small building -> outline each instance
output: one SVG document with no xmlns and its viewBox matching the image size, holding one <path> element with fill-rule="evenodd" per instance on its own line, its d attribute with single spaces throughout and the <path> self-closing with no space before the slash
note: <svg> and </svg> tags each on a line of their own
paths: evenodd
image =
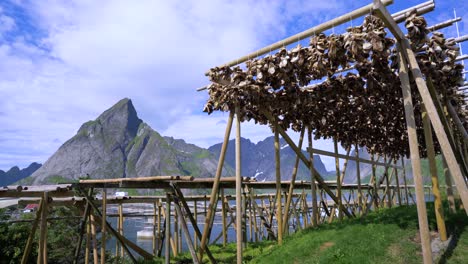
<svg viewBox="0 0 468 264">
<path fill-rule="evenodd" d="M 29 213 L 37 211 L 39 207 L 39 204 L 29 204 L 23 209 L 23 213 Z"/>
</svg>

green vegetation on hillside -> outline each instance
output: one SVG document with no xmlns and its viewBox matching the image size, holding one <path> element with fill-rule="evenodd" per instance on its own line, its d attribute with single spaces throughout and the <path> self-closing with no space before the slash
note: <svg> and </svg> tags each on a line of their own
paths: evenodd
<svg viewBox="0 0 468 264">
<path fill-rule="evenodd" d="M 278 246 L 275 242 L 267 241 L 256 243 L 250 243 L 244 253 L 244 260 L 248 263 L 383 263 L 422 263 L 421 247 L 418 241 L 418 224 L 416 206 L 402 206 L 389 209 L 382 209 L 371 213 L 365 217 L 356 219 L 347 219 L 340 223 L 325 224 L 317 228 L 311 228 L 301 231 L 286 238 L 282 246 Z M 441 263 L 468 263 L 468 231 L 468 218 L 464 211 L 459 211 L 457 215 L 446 212 L 447 218 L 446 222 L 449 233 L 454 235 L 457 242 L 455 249 L 449 249 L 441 258 Z M 235 263 L 236 255 L 236 246 L 233 242 L 226 247 L 215 245 L 210 247 L 219 263 Z M 436 226 L 433 203 L 428 203 L 429 220 L 430 230 L 436 230 Z M 175 258 L 174 262 L 187 260 L 190 255 L 185 255 Z"/>
</svg>

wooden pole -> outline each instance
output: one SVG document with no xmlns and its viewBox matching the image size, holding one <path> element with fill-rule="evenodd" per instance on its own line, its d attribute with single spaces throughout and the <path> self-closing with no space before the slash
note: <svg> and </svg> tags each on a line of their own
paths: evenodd
<svg viewBox="0 0 468 264">
<path fill-rule="evenodd" d="M 449 205 L 449 209 L 451 213 L 455 213 L 456 211 L 455 201 L 453 193 L 452 183 L 450 173 L 448 169 L 446 161 L 444 156 L 442 154 L 442 159 L 444 172 L 446 187 L 447 197 Z"/>
<path fill-rule="evenodd" d="M 312 170 L 308 170 L 310 171 L 311 183 L 312 206 L 312 226 L 314 227 L 318 226 L 318 215 L 317 196 L 316 183 L 314 178 L 313 175 Z M 310 163 L 312 167 L 313 165 L 313 155 L 312 150 L 311 150 L 313 146 L 312 135 L 312 131 L 309 126 L 308 130 L 308 134 L 309 152 Z"/>
<path fill-rule="evenodd" d="M 179 231 L 178 218 L 177 211 L 174 211 L 174 227 L 173 234 L 174 242 L 175 246 L 173 254 L 175 258 L 178 254 L 179 248 Z"/>
<path fill-rule="evenodd" d="M 224 164 L 225 156 L 228 145 L 230 135 L 232 126 L 234 113 L 231 111 L 228 119 L 224 138 L 221 150 L 217 168 L 215 176 L 212 190 L 210 198 L 210 207 L 208 212 L 205 218 L 205 226 L 200 244 L 199 255 L 200 255 L 199 259 L 202 260 L 203 258 L 203 253 L 210 236 L 216 210 L 217 202 L 218 200 L 220 177 L 221 179 L 222 171 Z M 205 212 L 206 214 L 206 207 Z"/>
<path fill-rule="evenodd" d="M 237 229 L 236 233 L 237 247 L 237 264 L 242 264 L 242 258 L 243 260 L 242 252 L 243 254 L 242 245 L 242 195 L 241 191 L 242 187 L 241 168 L 241 129 L 240 112 L 239 107 L 240 106 L 236 105 L 235 110 L 236 116 L 235 121 L 236 119 L 236 128 L 235 151 L 235 159 L 236 163 L 235 167 L 236 171 L 236 225 Z"/>
<path fill-rule="evenodd" d="M 38 211 L 36 213 L 36 217 L 32 225 L 32 228 L 29 234 L 28 238 L 22 258 L 21 263 L 22 264 L 27 264 L 29 259 L 29 258 L 32 248 L 33 243 L 37 228 L 39 224 L 41 218 L 43 207 L 43 203 L 44 205 L 43 199 L 41 199 L 39 205 Z"/>
<path fill-rule="evenodd" d="M 403 179 L 404 185 L 405 197 L 406 205 L 409 205 L 409 198 L 407 182 L 406 173 L 404 158 L 402 155 L 401 159 L 401 163 L 403 168 Z"/>
<path fill-rule="evenodd" d="M 91 216 L 88 214 L 87 228 L 86 233 L 87 234 L 86 239 L 85 257 L 85 263 L 88 264 L 89 264 L 90 249 L 91 243 Z"/>
<path fill-rule="evenodd" d="M 221 191 L 222 210 L 222 230 L 223 244 L 224 248 L 227 244 L 227 232 L 226 225 L 227 227 L 226 214 L 226 208 L 224 192 L 224 188 L 222 188 Z"/>
<path fill-rule="evenodd" d="M 78 263 L 78 260 L 81 250 L 82 241 L 84 232 L 86 228 L 86 224 L 91 207 L 87 202 L 83 215 L 82 220 L 80 224 L 79 238 L 75 249 L 74 260 L 74 264 Z M 92 195 L 93 190 L 92 187 L 89 191 L 89 195 Z"/>
<path fill-rule="evenodd" d="M 358 188 L 358 201 L 359 215 L 362 215 L 363 205 L 362 195 L 361 182 L 360 168 L 359 157 L 359 148 L 357 144 L 356 143 L 355 149 L 356 165 L 356 169 Z"/>
<path fill-rule="evenodd" d="M 385 203 L 387 208 L 390 208 L 391 206 L 391 198 L 390 194 L 391 192 L 389 186 L 390 185 L 389 182 L 388 167 L 385 167 L 385 176 L 386 186 L 386 190 L 388 190 L 387 194 L 383 196 L 383 198 L 384 202 L 386 198 L 386 203 Z M 384 163 L 387 163 L 387 159 L 385 155 L 384 159 Z"/>
<path fill-rule="evenodd" d="M 102 192 L 102 215 L 101 234 L 101 264 L 105 264 L 106 248 L 106 221 L 107 197 L 107 193 L 105 187 Z"/>
<path fill-rule="evenodd" d="M 119 230 L 118 230 L 121 236 L 122 235 L 123 237 L 124 233 L 124 226 L 123 209 L 123 204 L 119 204 L 119 221 L 120 223 Z M 124 248 L 122 242 L 120 245 L 120 255 L 123 259 L 125 253 Z"/>
<path fill-rule="evenodd" d="M 197 222 L 198 216 L 197 201 L 193 201 L 194 211 L 193 215 L 195 222 L 195 223 L 199 223 Z M 197 234 L 198 233 L 194 232 L 194 247 L 197 248 L 198 246 L 198 239 Z M 200 238 L 201 240 L 201 237 Z"/>
<path fill-rule="evenodd" d="M 180 224 L 185 237 L 186 241 L 188 247 L 194 264 L 196 264 L 200 263 L 200 262 L 198 258 L 194 247 L 193 244 L 185 219 L 181 209 L 177 201 L 174 201 L 174 206 L 178 215 Z"/>
<path fill-rule="evenodd" d="M 171 215 L 171 203 L 170 194 L 168 193 L 166 193 L 166 210 L 165 217 L 166 221 L 165 232 L 166 232 L 165 237 L 165 262 L 166 264 L 170 264 L 170 247 L 171 247 L 170 243 L 171 233 L 170 229 Z"/>
<path fill-rule="evenodd" d="M 156 226 L 158 224 L 157 213 L 157 209 L 158 207 L 157 202 L 154 202 L 153 205 L 153 233 L 152 231 L 153 238 L 152 236 L 153 255 L 156 255 L 158 246 L 157 239 Z"/>
<path fill-rule="evenodd" d="M 377 185 L 376 170 L 376 166 L 374 163 L 372 166 L 372 174 L 371 181 L 373 185 L 373 192 L 374 210 L 376 210 L 379 206 L 379 198 Z M 371 161 L 375 161 L 375 157 L 373 153 L 371 155 Z"/>
<path fill-rule="evenodd" d="M 399 53 L 400 69 L 399 75 L 401 83 L 404 101 L 405 115 L 407 126 L 407 130 L 409 142 L 415 187 L 416 191 L 416 202 L 418 214 L 419 229 L 420 233 L 424 263 L 432 263 L 432 256 L 428 223 L 426 207 L 424 196 L 423 184 L 421 172 L 421 167 L 415 120 L 414 115 L 410 84 L 406 59 L 403 55 L 403 51 Z"/>
<path fill-rule="evenodd" d="M 336 176 L 337 182 L 337 193 L 336 193 L 338 200 L 338 208 L 341 208 L 342 206 L 342 198 L 341 187 L 340 168 L 339 159 L 337 155 L 338 155 L 338 143 L 335 137 L 334 140 L 334 151 L 336 156 L 335 157 Z M 340 221 L 343 219 L 342 210 L 339 210 L 338 215 Z"/>
<path fill-rule="evenodd" d="M 278 242 L 279 245 L 282 245 L 283 233 L 283 224 L 282 220 L 283 216 L 282 211 L 282 200 L 281 183 L 280 160 L 280 150 L 278 126 L 278 121 L 279 120 L 275 119 L 274 127 L 275 127 L 274 137 L 275 159 L 276 182 L 276 194 L 277 210 L 276 210 L 278 230 L 277 234 Z"/>
<path fill-rule="evenodd" d="M 437 170 L 435 156 L 435 152 L 433 142 L 431 125 L 428 117 L 427 112 L 423 103 L 422 106 L 422 117 L 427 154 L 429 162 L 432 184 L 432 190 L 434 197 L 434 205 L 437 225 L 440 237 L 442 241 L 447 241 L 447 235 L 444 217 L 442 201 L 440 193 L 439 186 Z"/>
<path fill-rule="evenodd" d="M 401 206 L 402 204 L 401 193 L 399 180 L 398 171 L 395 167 L 393 168 L 396 179 L 397 196 L 398 200 L 398 205 Z M 397 164 L 397 159 L 394 159 L 393 162 L 396 167 Z"/>
<path fill-rule="evenodd" d="M 447 161 L 448 167 L 455 182 L 462 201 L 465 206 L 465 212 L 468 212 L 468 189 L 463 175 L 460 166 L 457 161 L 454 151 L 449 142 L 448 136 L 445 131 L 437 111 L 426 84 L 426 80 L 424 79 L 420 70 L 414 54 L 407 39 L 402 39 L 403 53 L 411 67 L 411 70 L 413 75 L 418 89 L 432 124 L 440 146 L 443 153 Z"/>
<path fill-rule="evenodd" d="M 98 264 L 99 262 L 97 247 L 96 228 L 96 221 L 93 213 L 91 212 L 90 218 L 91 220 L 91 232 L 92 236 L 93 254 L 93 262 L 94 264 Z"/>
<path fill-rule="evenodd" d="M 288 229 L 286 226 L 289 221 L 289 210 L 291 203 L 293 195 L 295 182 L 298 170 L 299 160 L 299 158 L 296 154 L 296 157 L 292 173 L 291 179 L 291 183 L 289 187 L 288 194 L 286 197 L 285 209 L 284 220 L 283 218 L 284 228 L 282 229 L 286 230 Z M 303 137 L 304 137 L 305 127 L 303 127 L 300 134 L 298 146 L 299 149 L 302 149 Z M 314 181 L 312 172 L 311 171 L 312 177 L 311 181 Z"/>
<path fill-rule="evenodd" d="M 49 211 L 48 204 L 48 198 L 49 200 L 48 192 L 44 192 L 43 194 L 42 203 L 43 209 L 42 207 L 41 214 L 40 233 L 39 242 L 38 263 L 42 263 L 44 264 L 48 263 L 47 256 L 47 223 L 48 209 Z"/>
</svg>

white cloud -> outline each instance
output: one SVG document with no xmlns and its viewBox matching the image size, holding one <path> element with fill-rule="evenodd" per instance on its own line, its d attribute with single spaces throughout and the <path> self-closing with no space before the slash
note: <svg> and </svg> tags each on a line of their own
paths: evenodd
<svg viewBox="0 0 468 264">
<path fill-rule="evenodd" d="M 344 0 L 316 1 L 299 0 L 289 1 L 194 0 L 156 1 L 95 1 L 91 0 L 69 1 L 52 0 L 34 1 L 17 1 L 0 2 L 0 146 L 0 169 L 6 169 L 14 165 L 24 166 L 33 161 L 43 162 L 66 140 L 75 134 L 81 124 L 96 117 L 123 97 L 131 98 L 141 118 L 163 134 L 178 137 L 205 147 L 222 140 L 227 115 L 206 116 L 200 113 L 207 96 L 205 92 L 196 92 L 195 88 L 208 84 L 204 72 L 211 67 L 224 63 L 292 34 L 349 11 L 362 4 Z M 251 138 L 255 142 L 271 134 L 268 128 L 247 123 L 243 125 L 243 135 Z M 331 143 L 323 143 L 323 149 L 332 149 Z M 463 23 L 462 33 L 467 31 Z"/>
</svg>

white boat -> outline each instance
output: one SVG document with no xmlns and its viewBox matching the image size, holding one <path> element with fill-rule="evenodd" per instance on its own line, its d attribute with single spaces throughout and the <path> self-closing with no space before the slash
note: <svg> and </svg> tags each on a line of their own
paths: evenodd
<svg viewBox="0 0 468 264">
<path fill-rule="evenodd" d="M 145 226 L 142 230 L 138 231 L 137 232 L 137 238 L 140 239 L 152 239 L 153 237 L 153 227 L 151 226 Z"/>
</svg>

